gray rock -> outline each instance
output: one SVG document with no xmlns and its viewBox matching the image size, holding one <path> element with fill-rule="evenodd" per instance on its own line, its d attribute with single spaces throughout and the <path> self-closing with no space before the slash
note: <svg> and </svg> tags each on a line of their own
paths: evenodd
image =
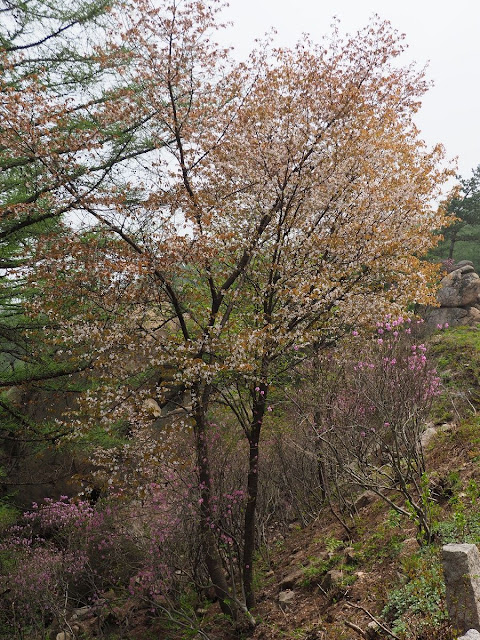
<svg viewBox="0 0 480 640">
<path fill-rule="evenodd" d="M 476 324 L 480 321 L 480 314 L 479 309 L 473 306 L 461 307 L 443 307 L 437 308 L 428 307 L 423 314 L 428 325 L 435 327 L 440 323 L 443 327 L 447 322 L 450 327 L 461 326 L 472 326 Z"/>
<path fill-rule="evenodd" d="M 472 544 L 449 544 L 442 547 L 442 558 L 446 588 L 446 594 L 447 606 L 452 625 L 458 632 L 463 633 L 472 629 L 480 630 L 480 554 L 476 546 Z"/>
<path fill-rule="evenodd" d="M 94 614 L 94 612 L 92 608 L 88 606 L 84 606 L 73 610 L 72 616 L 72 620 L 79 619 L 81 620 Z"/>
<path fill-rule="evenodd" d="M 59 632 L 56 637 L 56 640 L 74 640 L 74 635 L 67 631 L 61 631 L 63 632 Z"/>
<path fill-rule="evenodd" d="M 458 640 L 480 640 L 480 632 L 474 629 L 470 629 L 466 634 L 458 638 Z"/>
<path fill-rule="evenodd" d="M 371 491 L 365 491 L 356 499 L 354 505 L 357 510 L 365 507 L 372 503 L 377 497 L 375 493 Z"/>
<path fill-rule="evenodd" d="M 473 270 L 471 266 L 467 265 L 448 274 L 441 280 L 440 287 L 437 296 L 438 301 L 442 307 L 463 307 L 473 305 L 479 301 L 480 289 L 480 277 Z"/>
<path fill-rule="evenodd" d="M 466 267 L 470 267 L 471 269 L 469 270 L 474 271 L 474 266 L 472 261 L 466 260 L 462 260 L 455 264 L 453 269 L 450 270 L 453 271 Z M 468 271 L 463 271 L 466 272 Z"/>
<path fill-rule="evenodd" d="M 295 600 L 295 592 L 291 590 L 287 589 L 288 590 L 281 591 L 278 595 L 277 599 L 279 604 L 282 609 L 286 609 L 288 606 L 293 604 Z"/>
<path fill-rule="evenodd" d="M 411 555 L 419 551 L 419 546 L 418 541 L 414 538 L 408 538 L 403 541 L 401 551 L 400 553 L 401 557 L 406 557 Z"/>
<path fill-rule="evenodd" d="M 291 589 L 299 580 L 305 578 L 305 572 L 301 569 L 293 571 L 286 576 L 280 583 L 280 588 L 283 590 L 287 589 Z"/>
<path fill-rule="evenodd" d="M 323 590 L 328 591 L 337 586 L 342 582 L 343 578 L 343 572 L 339 570 L 331 569 L 333 570 L 328 571 L 323 578 L 321 585 Z"/>
<path fill-rule="evenodd" d="M 374 621 L 370 621 L 367 625 L 366 630 L 366 634 L 368 638 L 374 640 L 372 639 L 378 638 L 379 634 L 380 634 L 381 628 L 378 623 Z"/>
</svg>

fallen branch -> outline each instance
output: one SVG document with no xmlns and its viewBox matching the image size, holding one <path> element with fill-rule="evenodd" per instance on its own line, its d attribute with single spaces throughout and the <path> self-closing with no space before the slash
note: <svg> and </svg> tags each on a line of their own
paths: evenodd
<svg viewBox="0 0 480 640">
<path fill-rule="evenodd" d="M 368 634 L 358 626 L 355 624 L 347 620 L 344 620 L 344 624 L 355 631 L 356 632 L 360 635 L 367 640 L 368 640 Z"/>
<path fill-rule="evenodd" d="M 358 609 L 362 611 L 373 621 L 386 633 L 390 636 L 396 640 L 400 640 L 400 638 L 375 618 L 370 612 L 360 605 L 358 605 L 348 602 L 345 603 L 349 606 Z"/>
</svg>

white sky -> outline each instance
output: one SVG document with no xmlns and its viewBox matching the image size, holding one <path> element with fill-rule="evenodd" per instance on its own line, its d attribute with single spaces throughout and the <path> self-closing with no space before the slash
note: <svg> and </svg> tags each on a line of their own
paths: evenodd
<svg viewBox="0 0 480 640">
<path fill-rule="evenodd" d="M 228 42 L 233 45 L 241 58 L 245 57 L 253 46 L 255 38 L 261 37 L 273 26 L 277 31 L 276 43 L 285 46 L 293 45 L 303 33 L 308 33 L 314 41 L 319 41 L 322 35 L 329 33 L 333 16 L 340 18 L 342 31 L 354 32 L 367 25 L 371 16 L 376 13 L 382 18 L 388 19 L 399 32 L 405 33 L 408 49 L 403 58 L 405 65 L 415 60 L 421 68 L 428 62 L 427 78 L 434 81 L 434 86 L 424 98 L 422 110 L 416 118 L 423 137 L 429 146 L 441 141 L 450 158 L 458 156 L 458 172 L 465 177 L 469 177 L 473 168 L 480 164 L 480 0 L 240 0 L 230 0 L 230 5 L 221 16 L 235 24 L 228 31 Z"/>
</svg>

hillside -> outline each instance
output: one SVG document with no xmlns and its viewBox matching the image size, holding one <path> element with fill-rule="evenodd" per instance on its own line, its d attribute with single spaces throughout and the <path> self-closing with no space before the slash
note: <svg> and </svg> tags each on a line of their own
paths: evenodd
<svg viewBox="0 0 480 640">
<path fill-rule="evenodd" d="M 304 523 L 290 511 L 271 523 L 256 558 L 254 580 L 258 603 L 253 611 L 258 624 L 253 631 L 241 623 L 235 630 L 220 612 L 212 593 L 204 591 L 203 599 L 191 583 L 182 593 L 169 599 L 147 600 L 128 586 L 128 564 L 135 564 L 138 553 L 124 537 L 122 543 L 98 539 L 98 562 L 90 578 L 105 586 L 95 601 L 82 600 L 81 594 L 89 592 L 85 584 L 72 582 L 70 598 L 77 593 L 77 607 L 62 608 L 62 602 L 57 602 L 59 616 L 55 622 L 51 613 L 44 616 L 40 626 L 17 623 L 16 631 L 12 627 L 11 610 L 15 611 L 15 601 L 10 598 L 4 570 L 15 569 L 15 560 L 4 544 L 2 550 L 4 601 L 0 637 L 34 640 L 45 638 L 71 639 L 146 640 L 150 638 L 224 640 L 249 637 L 253 640 L 299 639 L 306 640 L 348 640 L 356 638 L 399 638 L 403 640 L 449 640 L 453 637 L 447 620 L 439 552 L 442 542 L 480 542 L 480 419 L 477 413 L 480 406 L 480 332 L 476 327 L 460 328 L 435 333 L 429 340 L 429 354 L 435 359 L 441 380 L 441 393 L 436 395 L 427 420 L 427 428 L 423 436 L 426 472 L 423 476 L 422 495 L 432 526 L 432 543 L 419 539 L 418 523 L 412 510 L 409 517 L 398 512 L 371 491 L 356 491 L 348 511 L 335 503 L 304 514 Z M 66 552 L 83 553 L 70 530 L 68 539 L 60 524 L 66 513 L 56 510 L 47 522 L 47 549 L 61 541 L 64 562 Z M 12 518 L 10 507 L 4 502 L 2 513 L 4 534 Z M 80 506 L 73 505 L 77 527 L 81 527 L 82 515 Z M 51 584 L 44 582 L 41 588 L 48 595 Z M 108 572 L 116 575 L 116 584 L 107 577 Z M 52 580 L 46 564 L 42 571 Z M 62 610 L 63 632 L 58 622 Z M 76 569 L 85 577 L 85 567 Z M 123 564 L 124 577 L 117 570 Z M 409 507 L 404 500 L 399 507 Z"/>
<path fill-rule="evenodd" d="M 453 637 L 446 611 L 443 579 L 439 553 L 441 544 L 451 542 L 469 542 L 480 544 L 480 420 L 477 414 L 480 404 L 480 334 L 478 328 L 459 328 L 431 337 L 432 351 L 436 356 L 442 380 L 442 393 L 433 407 L 424 440 L 428 478 L 428 492 L 435 523 L 435 539 L 432 544 L 420 547 L 417 541 L 415 524 L 391 509 L 371 492 L 362 493 L 357 500 L 354 518 L 348 521 L 349 533 L 327 509 L 303 529 L 294 521 L 260 553 L 257 581 L 260 593 L 257 615 L 261 622 L 251 637 L 257 640 L 295 639 L 310 640 L 352 640 L 356 638 L 397 638 L 413 640 L 449 640 Z M 238 637 L 206 614 L 203 629 L 211 640 Z"/>
<path fill-rule="evenodd" d="M 435 540 L 433 544 L 419 547 L 414 523 L 396 513 L 371 493 L 364 493 L 357 501 L 357 512 L 352 521 L 351 535 L 330 515 L 322 515 L 302 531 L 294 531 L 279 541 L 271 552 L 269 569 L 263 573 L 262 601 L 258 609 L 264 623 L 252 637 L 260 639 L 289 638 L 317 639 L 382 638 L 395 637 L 422 640 L 451 638 L 443 596 L 444 590 L 439 551 L 442 542 L 480 542 L 480 512 L 478 502 L 480 494 L 480 422 L 477 414 L 480 397 L 480 335 L 477 329 L 460 328 L 432 337 L 432 350 L 437 356 L 444 391 L 433 408 L 425 439 L 428 491 L 435 522 Z M 282 605 L 281 600 L 286 597 L 289 603 Z"/>
</svg>

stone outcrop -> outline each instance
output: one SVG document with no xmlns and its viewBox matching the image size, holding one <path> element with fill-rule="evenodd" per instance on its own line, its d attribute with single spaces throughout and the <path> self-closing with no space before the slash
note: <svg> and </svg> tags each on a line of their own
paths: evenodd
<svg viewBox="0 0 480 640">
<path fill-rule="evenodd" d="M 471 629 L 464 635 L 458 638 L 458 640 L 480 640 L 480 634 L 477 630 Z"/>
<path fill-rule="evenodd" d="M 480 631 L 480 554 L 476 546 L 472 544 L 448 544 L 443 546 L 442 557 L 446 590 L 446 598 L 448 611 L 452 625 L 458 633 L 465 633 L 471 630 Z"/>
<path fill-rule="evenodd" d="M 471 326 L 480 322 L 480 277 L 475 271 L 473 263 L 469 261 L 462 261 L 454 265 L 453 269 L 441 280 L 437 298 L 441 306 L 437 308 L 429 307 L 424 311 L 425 318 L 428 324 L 434 326 L 447 324 L 451 326 L 467 325 Z"/>
</svg>

